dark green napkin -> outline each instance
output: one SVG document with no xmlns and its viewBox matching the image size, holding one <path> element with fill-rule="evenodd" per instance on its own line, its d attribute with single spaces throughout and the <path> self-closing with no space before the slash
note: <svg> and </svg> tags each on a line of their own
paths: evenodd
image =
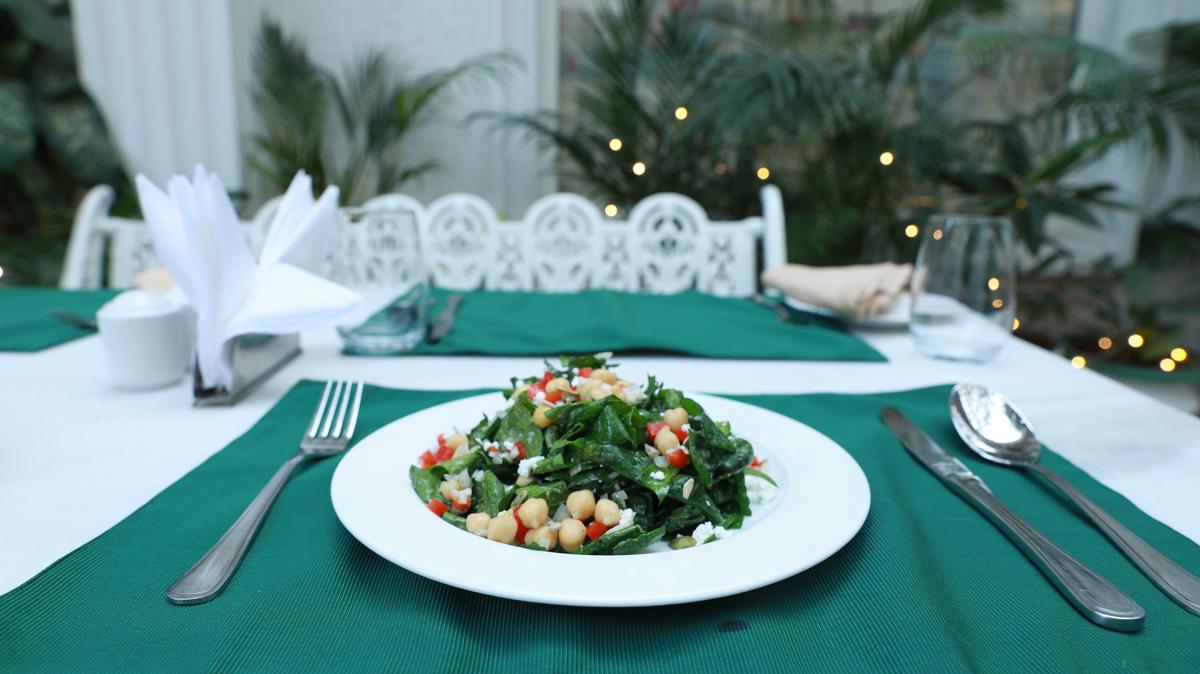
<svg viewBox="0 0 1200 674">
<path fill-rule="evenodd" d="M 1003 535 L 911 458 L 876 418 L 881 407 L 895 404 L 951 451 L 965 456 L 947 416 L 948 387 L 872 395 L 739 396 L 818 428 L 846 448 L 864 468 L 872 489 L 872 509 L 861 532 L 844 549 L 813 569 L 755 592 L 691 605 L 642 609 L 578 609 L 494 599 L 434 583 L 382 560 L 354 540 L 334 517 L 328 492 L 336 458 L 304 467 L 284 490 L 237 575 L 223 595 L 210 604 L 176 607 L 165 600 L 164 589 L 214 542 L 289 455 L 322 390 L 306 381 L 294 388 L 251 430 L 113 528 L 0 599 L 0 661 L 8 671 L 132 670 L 617 672 L 832 671 L 1195 671 L 1200 620 L 1168 600 L 1106 541 L 1045 488 L 1023 473 L 964 458 L 1015 510 L 1146 606 L 1145 631 L 1127 635 L 1098 628 L 1076 613 Z M 1200 549 L 1051 452 L 1044 461 L 1136 532 L 1193 571 L 1200 570 Z M 359 437 L 398 417 L 474 392 L 424 392 L 369 388 L 364 398 Z M 501 578 L 522 568 L 495 569 L 480 559 L 479 572 Z M 755 562 L 748 559 L 727 573 L 745 573 Z M 596 577 L 592 583 L 621 583 L 620 577 Z"/>
<path fill-rule="evenodd" d="M 52 288 L 10 287 L 0 290 L 0 351 L 34 352 L 95 333 L 93 331 L 73 326 L 53 316 L 53 311 L 64 311 L 94 321 L 96 311 L 105 303 L 121 292 L 117 290 L 89 290 L 67 291 Z"/>
<path fill-rule="evenodd" d="M 691 291 L 669 295 L 634 294 L 592 289 L 579 293 L 469 292 L 459 310 L 453 332 L 435 344 L 422 343 L 412 353 L 425 354 L 553 355 L 567 353 L 652 351 L 716 358 L 863 361 L 885 361 L 884 357 L 857 336 L 820 321 L 782 323 L 774 311 L 743 298 L 724 298 Z"/>
</svg>

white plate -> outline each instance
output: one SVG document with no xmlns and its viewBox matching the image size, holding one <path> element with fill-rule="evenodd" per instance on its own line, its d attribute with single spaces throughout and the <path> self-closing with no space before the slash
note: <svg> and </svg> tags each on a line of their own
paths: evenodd
<svg viewBox="0 0 1200 674">
<path fill-rule="evenodd" d="M 859 530 L 869 510 L 870 492 L 864 473 L 850 455 L 824 435 L 787 417 L 743 403 L 706 395 L 692 396 L 714 419 L 730 421 L 735 433 L 752 442 L 781 488 L 774 500 L 746 521 L 744 528 L 729 538 L 689 549 L 621 556 L 588 556 L 541 552 L 495 543 L 461 530 L 434 516 L 412 490 L 407 470 L 440 432 L 473 426 L 484 413 L 491 415 L 504 405 L 499 393 L 490 393 L 435 406 L 397 420 L 366 437 L 343 457 L 332 479 L 331 494 L 336 513 L 349 532 L 377 554 L 413 572 L 439 582 L 488 595 L 540 603 L 582 606 L 649 606 L 691 602 L 730 595 L 762 587 L 808 569 L 842 548 Z"/>
<path fill-rule="evenodd" d="M 912 295 L 908 292 L 901 292 L 890 308 L 884 313 L 860 319 L 828 308 L 810 304 L 788 296 L 784 300 L 786 305 L 797 310 L 835 318 L 853 327 L 869 329 L 898 329 L 905 328 L 909 325 L 912 305 Z"/>
</svg>

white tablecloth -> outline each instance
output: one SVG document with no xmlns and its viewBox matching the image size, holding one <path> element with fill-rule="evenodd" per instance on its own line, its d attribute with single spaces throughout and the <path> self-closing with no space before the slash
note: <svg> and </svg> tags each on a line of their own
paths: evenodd
<svg viewBox="0 0 1200 674">
<path fill-rule="evenodd" d="M 500 387 L 511 374 L 539 371 L 541 358 L 416 357 L 354 358 L 342 356 L 333 331 L 303 335 L 305 353 L 235 408 L 193 409 L 187 384 L 153 392 L 121 393 L 108 388 L 98 338 L 87 338 L 34 354 L 0 353 L 0 593 L 10 590 L 61 557 L 108 529 L 248 429 L 293 383 L 302 378 L 359 378 L 385 386 L 432 389 Z M 647 372 L 680 389 L 713 393 L 875 392 L 965 381 L 983 382 L 1009 395 L 1025 412 L 1046 444 L 1162 522 L 1200 543 L 1200 420 L 1168 407 L 1088 370 L 1075 370 L 1061 358 L 1014 338 L 995 362 L 985 366 L 934 361 L 920 356 L 906 333 L 863 333 L 863 337 L 888 357 L 889 363 L 730 361 L 660 357 L 621 357 L 622 373 L 637 381 Z"/>
</svg>

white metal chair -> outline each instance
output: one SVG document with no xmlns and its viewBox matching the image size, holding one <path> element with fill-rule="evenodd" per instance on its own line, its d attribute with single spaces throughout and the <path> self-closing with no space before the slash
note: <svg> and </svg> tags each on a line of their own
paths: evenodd
<svg viewBox="0 0 1200 674">
<path fill-rule="evenodd" d="M 409 196 L 397 194 L 380 195 L 355 210 L 355 223 L 345 222 L 330 259 L 330 276 L 349 285 L 376 284 L 403 277 L 411 271 L 397 268 L 389 254 L 404 245 L 389 214 L 398 210 L 411 211 L 419 224 L 422 251 L 431 280 L 438 286 L 458 290 L 533 290 L 545 292 L 573 292 L 591 287 L 667 294 L 692 289 L 716 295 L 747 296 L 756 293 L 759 251 L 765 268 L 786 262 L 786 246 L 781 193 L 769 184 L 760 191 L 763 215 L 736 221 L 711 221 L 698 203 L 681 194 L 657 193 L 634 205 L 626 220 L 604 217 L 598 206 L 576 194 L 551 194 L 536 201 L 519 221 L 500 221 L 492 207 L 478 196 L 461 193 L 445 195 L 426 206 Z M 137 273 L 158 263 L 142 223 L 108 216 L 113 191 L 98 186 L 85 197 L 77 215 L 60 287 L 69 288 L 100 286 L 99 260 L 106 236 L 109 254 L 107 286 L 130 286 Z M 269 201 L 246 226 L 252 245 L 260 243 L 276 207 Z"/>
</svg>

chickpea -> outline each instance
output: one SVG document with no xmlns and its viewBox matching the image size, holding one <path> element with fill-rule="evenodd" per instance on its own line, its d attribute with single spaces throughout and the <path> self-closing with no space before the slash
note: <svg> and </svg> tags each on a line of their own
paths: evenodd
<svg viewBox="0 0 1200 674">
<path fill-rule="evenodd" d="M 679 407 L 665 411 L 662 421 L 668 425 L 667 426 L 673 430 L 680 430 L 683 425 L 688 422 L 688 414 L 683 408 Z"/>
<path fill-rule="evenodd" d="M 556 545 L 558 540 L 558 534 L 547 525 L 543 525 L 527 532 L 524 541 L 526 545 L 536 544 L 548 551 L 553 549 Z"/>
<path fill-rule="evenodd" d="M 465 434 L 455 433 L 446 437 L 445 439 L 448 446 L 456 449 L 461 446 L 466 445 L 468 440 Z"/>
<path fill-rule="evenodd" d="M 670 451 L 679 447 L 680 443 L 677 436 L 668 428 L 663 428 L 655 437 L 654 443 L 659 452 L 665 455 Z"/>
<path fill-rule="evenodd" d="M 475 534 L 486 533 L 488 529 L 491 518 L 489 514 L 482 512 L 469 514 L 466 518 L 466 524 L 468 532 Z"/>
<path fill-rule="evenodd" d="M 548 504 L 543 498 L 532 498 L 524 502 L 519 508 L 518 515 L 522 523 L 529 529 L 535 529 L 544 525 L 548 518 Z"/>
<path fill-rule="evenodd" d="M 572 518 L 582 521 L 591 518 L 595 510 L 596 501 L 593 492 L 589 490 L 580 490 L 571 493 L 566 500 L 566 507 L 568 512 Z"/>
<path fill-rule="evenodd" d="M 560 377 L 561 378 L 555 378 L 548 382 L 545 388 L 547 394 L 557 391 L 565 392 L 570 392 L 571 388 L 570 384 L 568 380 Z"/>
<path fill-rule="evenodd" d="M 487 527 L 487 537 L 491 540 L 507 544 L 512 543 L 516 537 L 517 529 L 517 523 L 510 511 L 501 512 L 497 517 L 491 519 Z"/>
<path fill-rule="evenodd" d="M 616 383 L 617 379 L 616 373 L 606 369 L 596 369 L 592 371 L 591 378 L 610 384 Z"/>
<path fill-rule="evenodd" d="M 620 519 L 620 507 L 614 501 L 607 499 L 602 499 L 596 503 L 594 514 L 595 519 L 605 525 L 610 527 L 616 525 Z"/>
<path fill-rule="evenodd" d="M 439 487 L 440 493 L 445 500 L 452 503 L 455 499 L 454 491 L 457 489 L 457 482 L 452 483 L 449 481 L 443 481 Z"/>
<path fill-rule="evenodd" d="M 588 397 L 593 400 L 601 400 L 610 396 L 612 391 L 606 390 L 601 384 L 590 388 Z"/>
<path fill-rule="evenodd" d="M 527 383 L 516 388 L 511 396 L 510 395 L 510 400 L 514 400 L 518 398 L 522 395 L 527 394 L 529 387 Z"/>
<path fill-rule="evenodd" d="M 586 534 L 586 529 L 582 522 L 576 519 L 567 519 L 562 522 L 558 532 L 558 542 L 562 549 L 568 552 L 573 552 L 579 549 L 583 542 Z"/>
<path fill-rule="evenodd" d="M 533 421 L 536 426 L 540 428 L 545 428 L 551 425 L 553 421 L 547 417 L 545 413 L 550 409 L 550 406 L 542 405 L 535 409 L 533 416 Z"/>
</svg>

